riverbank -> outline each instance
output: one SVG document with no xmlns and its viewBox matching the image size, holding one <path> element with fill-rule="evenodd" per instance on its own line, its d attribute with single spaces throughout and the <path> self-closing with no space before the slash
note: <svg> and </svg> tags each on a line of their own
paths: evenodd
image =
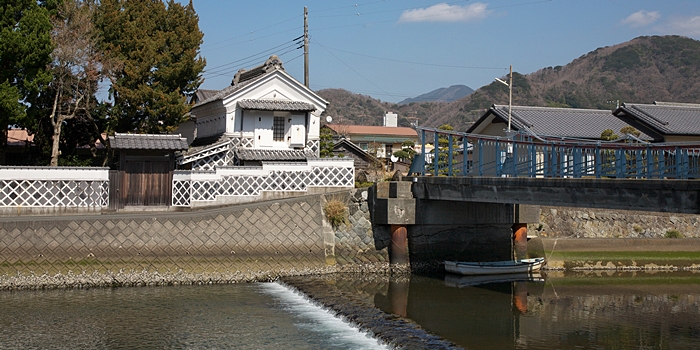
<svg viewBox="0 0 700 350">
<path fill-rule="evenodd" d="M 528 256 L 543 256 L 548 260 L 545 269 L 555 270 L 700 270 L 700 239 L 695 238 L 556 238 L 533 237 L 528 240 Z"/>
</svg>

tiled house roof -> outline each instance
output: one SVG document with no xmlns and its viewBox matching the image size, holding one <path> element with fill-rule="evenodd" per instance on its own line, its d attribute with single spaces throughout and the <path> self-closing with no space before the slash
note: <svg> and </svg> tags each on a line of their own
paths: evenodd
<svg viewBox="0 0 700 350">
<path fill-rule="evenodd" d="M 273 55 L 266 62 L 259 66 L 248 70 L 242 69 L 237 72 L 230 86 L 222 90 L 213 92 L 209 91 L 202 95 L 202 97 L 207 97 L 198 101 L 194 106 L 194 107 L 206 104 L 218 100 L 222 99 L 237 91 L 262 77 L 268 73 L 278 70 L 285 71 L 282 63 L 277 56 Z"/>
<path fill-rule="evenodd" d="M 298 101 L 270 100 L 250 99 L 245 100 L 238 101 L 238 105 L 241 109 L 271 111 L 313 111 L 317 108 L 312 104 L 304 102 Z"/>
<path fill-rule="evenodd" d="M 655 104 L 631 104 L 627 103 L 623 104 L 613 113 L 620 118 L 624 120 L 629 120 L 630 123 L 641 123 L 640 128 L 645 126 L 662 135 L 700 135 L 700 104 L 671 103 L 655 102 Z"/>
<path fill-rule="evenodd" d="M 338 134 L 345 135 L 375 135 L 398 136 L 402 136 L 414 138 L 418 137 L 416 130 L 406 127 L 396 127 L 374 126 L 354 125 L 332 124 L 326 124 L 326 126 Z"/>
<path fill-rule="evenodd" d="M 171 150 L 176 151 L 189 149 L 188 148 L 187 140 L 179 135 L 157 134 L 129 134 L 117 133 L 113 136 L 110 136 L 109 139 L 112 149 L 119 150 L 119 149 L 126 150 Z"/>
<path fill-rule="evenodd" d="M 236 157 L 241 160 L 248 161 L 304 161 L 308 159 L 315 159 L 316 157 L 313 152 L 301 150 L 284 150 L 240 148 L 236 150 Z"/>
<path fill-rule="evenodd" d="M 539 136 L 548 136 L 591 139 L 600 139 L 601 133 L 608 128 L 616 132 L 629 124 L 612 115 L 611 110 L 601 110 L 566 108 L 535 107 L 523 106 L 512 106 L 511 115 L 511 127 L 515 130 L 523 130 L 527 129 Z M 466 132 L 474 132 L 490 115 L 494 115 L 504 123 L 508 122 L 508 105 L 494 105 L 475 123 Z M 640 139 L 651 140 L 650 136 L 642 134 Z"/>
</svg>

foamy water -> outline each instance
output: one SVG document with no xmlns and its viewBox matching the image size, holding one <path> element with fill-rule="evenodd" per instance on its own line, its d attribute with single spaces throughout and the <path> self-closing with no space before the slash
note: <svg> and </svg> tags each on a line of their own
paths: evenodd
<svg viewBox="0 0 700 350">
<path fill-rule="evenodd" d="M 352 325 L 319 306 L 304 296 L 279 283 L 265 283 L 260 285 L 261 291 L 273 297 L 279 301 L 280 308 L 293 315 L 295 319 L 294 325 L 308 332 L 314 332 L 323 337 L 327 342 L 326 346 L 348 349 L 390 349 L 385 345 L 381 344 L 376 340 Z"/>
</svg>

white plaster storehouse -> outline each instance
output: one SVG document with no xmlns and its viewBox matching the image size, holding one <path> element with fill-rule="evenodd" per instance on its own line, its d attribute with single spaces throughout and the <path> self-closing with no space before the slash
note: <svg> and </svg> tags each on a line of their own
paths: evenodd
<svg viewBox="0 0 700 350">
<path fill-rule="evenodd" d="M 174 174 L 173 206 L 194 206 L 258 200 L 306 193 L 312 187 L 354 187 L 354 162 L 350 159 L 318 159 L 320 115 L 327 109 L 328 102 L 285 72 L 282 62 L 277 56 L 271 56 L 264 64 L 249 70 L 239 70 L 233 78 L 232 85 L 220 91 L 200 90 L 195 97 L 196 102 L 190 113 L 191 120 L 180 128 L 179 132 L 190 141 L 190 148 L 178 160 L 179 171 Z"/>
</svg>

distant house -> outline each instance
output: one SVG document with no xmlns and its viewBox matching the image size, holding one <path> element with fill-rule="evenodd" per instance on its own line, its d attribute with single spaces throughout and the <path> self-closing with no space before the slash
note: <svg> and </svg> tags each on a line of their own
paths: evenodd
<svg viewBox="0 0 700 350">
<path fill-rule="evenodd" d="M 511 129 L 527 135 L 542 137 L 557 137 L 599 140 L 603 131 L 610 129 L 619 134 L 619 130 L 630 125 L 622 119 L 616 117 L 608 110 L 539 107 L 519 106 L 512 106 L 511 113 Z M 508 105 L 493 105 L 466 132 L 471 133 L 495 136 L 505 136 L 508 123 Z M 639 139 L 648 140 L 654 139 L 638 128 L 642 133 Z"/>
<path fill-rule="evenodd" d="M 259 165 L 263 161 L 279 160 L 284 161 L 303 161 L 318 154 L 320 117 L 329 103 L 285 72 L 282 62 L 277 56 L 271 56 L 264 64 L 249 70 L 239 70 L 234 77 L 231 86 L 219 91 L 209 90 L 199 90 L 194 98 L 196 102 L 190 113 L 191 121 L 181 126 L 179 131 L 193 146 L 179 160 L 180 168 L 203 169 L 213 169 L 218 166 L 247 165 Z"/>
<path fill-rule="evenodd" d="M 654 142 L 669 142 L 700 141 L 700 104 L 670 103 L 672 102 L 656 102 L 653 104 L 638 104 L 624 103 L 616 110 L 613 113 L 616 117 L 648 135 L 650 135 Z"/>
<path fill-rule="evenodd" d="M 367 171 L 371 170 L 381 164 L 379 160 L 375 157 L 359 147 L 348 139 L 342 138 L 334 144 L 333 153 L 335 157 L 348 157 L 353 159 L 356 171 L 362 170 Z"/>
<path fill-rule="evenodd" d="M 385 160 L 391 157 L 394 152 L 401 150 L 403 142 L 410 141 L 417 145 L 418 141 L 418 134 L 414 129 L 405 127 L 382 126 L 346 125 L 340 124 L 327 124 L 323 127 L 330 129 L 336 139 L 344 138 L 352 142 L 364 151 L 374 155 L 381 160 Z"/>
</svg>

